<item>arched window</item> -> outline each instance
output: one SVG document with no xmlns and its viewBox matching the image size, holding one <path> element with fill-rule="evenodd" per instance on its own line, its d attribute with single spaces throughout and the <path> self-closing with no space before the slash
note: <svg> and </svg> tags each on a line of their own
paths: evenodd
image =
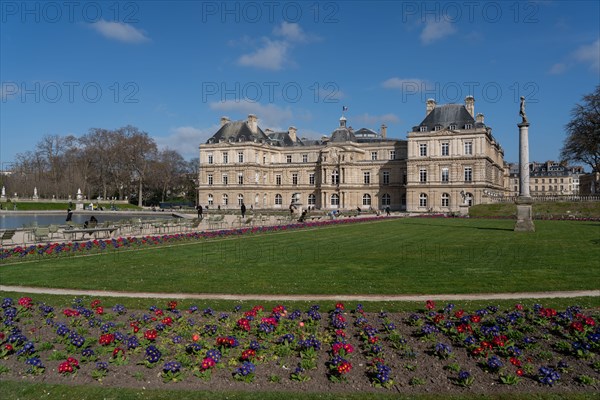
<svg viewBox="0 0 600 400">
<path fill-rule="evenodd" d="M 364 194 L 362 198 L 362 205 L 365 206 L 370 206 L 371 204 L 371 196 L 368 194 Z"/>
<path fill-rule="evenodd" d="M 282 204 L 282 198 L 281 194 L 276 194 L 275 197 L 275 205 L 277 206 L 281 206 Z"/>
<path fill-rule="evenodd" d="M 331 206 L 336 207 L 340 206 L 339 205 L 339 195 L 337 194 L 332 194 L 330 200 L 331 198 Z"/>
<path fill-rule="evenodd" d="M 450 197 L 448 193 L 443 193 L 441 197 L 441 206 L 444 207 L 449 207 L 449 203 Z"/>
<path fill-rule="evenodd" d="M 419 197 L 419 207 L 427 207 L 428 205 L 427 198 L 427 194 L 423 193 L 421 193 Z"/>
<path fill-rule="evenodd" d="M 240 205 L 241 206 L 244 200 L 244 198 L 243 194 L 238 194 L 238 205 Z"/>
<path fill-rule="evenodd" d="M 391 197 L 390 195 L 386 193 L 387 194 L 383 194 L 381 198 L 381 202 L 382 206 L 387 206 L 391 205 Z"/>
<path fill-rule="evenodd" d="M 214 199 L 212 194 L 208 194 L 207 198 L 208 204 L 208 205 L 212 206 L 214 203 Z"/>
<path fill-rule="evenodd" d="M 308 197 L 308 205 L 315 205 L 316 203 L 316 195 L 314 194 L 309 194 Z"/>
<path fill-rule="evenodd" d="M 223 194 L 222 199 L 222 204 L 226 206 L 227 204 L 228 206 L 228 196 L 227 194 Z"/>
</svg>

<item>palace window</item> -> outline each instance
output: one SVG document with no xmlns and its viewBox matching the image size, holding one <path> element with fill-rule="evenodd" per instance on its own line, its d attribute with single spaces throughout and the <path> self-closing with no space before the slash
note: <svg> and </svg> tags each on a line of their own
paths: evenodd
<svg viewBox="0 0 600 400">
<path fill-rule="evenodd" d="M 464 145 L 464 151 L 465 155 L 472 155 L 473 153 L 473 143 L 471 142 L 465 142 Z"/>
<path fill-rule="evenodd" d="M 228 162 L 228 154 L 227 152 L 223 152 L 222 155 L 223 164 L 227 164 Z"/>
<path fill-rule="evenodd" d="M 315 175 L 314 173 L 310 173 L 309 176 L 309 185 L 313 185 L 314 187 L 315 183 Z"/>
<path fill-rule="evenodd" d="M 238 173 L 238 183 L 239 185 L 243 185 L 244 181 L 243 177 L 243 173 Z"/>
<path fill-rule="evenodd" d="M 419 207 L 427 207 L 427 194 L 423 193 L 421 193 L 419 197 Z"/>
<path fill-rule="evenodd" d="M 239 163 L 243 163 L 244 161 L 244 156 L 243 152 L 238 152 L 238 161 Z"/>
<path fill-rule="evenodd" d="M 275 177 L 275 181 L 276 185 L 281 185 L 282 183 L 282 179 L 281 174 L 276 174 Z"/>
<path fill-rule="evenodd" d="M 419 182 L 424 183 L 428 182 L 427 181 L 427 169 L 423 168 L 422 167 L 419 171 Z"/>
<path fill-rule="evenodd" d="M 372 151 L 371 154 L 371 159 L 372 161 L 376 161 L 377 159 L 377 153 L 376 151 Z"/>
<path fill-rule="evenodd" d="M 370 206 L 371 204 L 371 196 L 368 194 L 364 194 L 362 197 L 362 202 L 363 206 Z"/>
<path fill-rule="evenodd" d="M 228 196 L 227 194 L 223 194 L 222 199 L 222 204 L 226 206 L 227 204 L 228 206 Z"/>
<path fill-rule="evenodd" d="M 208 174 L 207 177 L 207 182 L 209 186 L 212 185 L 213 185 L 213 176 L 212 174 Z"/>
<path fill-rule="evenodd" d="M 293 173 L 292 176 L 292 184 L 294 185 L 298 185 L 298 173 Z"/>
<path fill-rule="evenodd" d="M 213 159 L 213 155 L 212 153 L 207 155 L 207 160 L 208 164 L 213 164 L 214 160 Z"/>
<path fill-rule="evenodd" d="M 286 162 L 288 163 L 292 163 L 292 155 L 286 155 Z"/>
<path fill-rule="evenodd" d="M 441 197 L 441 203 L 442 207 L 449 207 L 449 201 L 450 197 L 448 193 L 443 193 Z"/>
<path fill-rule="evenodd" d="M 370 184 L 370 172 L 363 172 L 363 180 L 364 184 Z"/>
<path fill-rule="evenodd" d="M 208 205 L 212 206 L 214 203 L 214 199 L 212 194 L 208 194 L 207 201 L 208 201 Z"/>
<path fill-rule="evenodd" d="M 244 198 L 243 194 L 238 194 L 238 205 L 241 206 L 243 204 Z"/>
<path fill-rule="evenodd" d="M 308 156 L 307 154 L 303 154 L 302 157 L 302 161 L 303 163 L 307 163 L 308 161 Z"/>
<path fill-rule="evenodd" d="M 444 182 L 449 182 L 449 168 L 442 168 L 441 171 L 441 181 Z"/>
<path fill-rule="evenodd" d="M 315 205 L 316 203 L 316 198 L 315 194 L 309 194 L 308 197 L 308 205 Z"/>
<path fill-rule="evenodd" d="M 331 175 L 331 180 L 333 185 L 338 185 L 339 183 L 339 172 L 337 170 L 333 170 L 332 174 Z"/>
<path fill-rule="evenodd" d="M 388 171 L 383 171 L 382 174 L 382 184 L 385 185 L 389 185 L 390 181 L 390 172 Z"/>
<path fill-rule="evenodd" d="M 276 194 L 275 197 L 275 205 L 282 205 L 282 198 L 281 194 Z"/>
<path fill-rule="evenodd" d="M 228 176 L 227 174 L 223 174 L 222 177 L 222 183 L 223 185 L 227 185 L 228 183 Z"/>
<path fill-rule="evenodd" d="M 427 126 L 421 126 L 420 128 L 420 132 L 427 132 Z"/>
<path fill-rule="evenodd" d="M 391 197 L 390 195 L 386 193 L 385 195 L 384 193 L 381 199 L 381 204 L 384 206 L 389 206 L 391 203 Z"/>
<path fill-rule="evenodd" d="M 465 182 L 472 182 L 472 167 L 465 167 L 464 170 L 464 176 Z"/>
<path fill-rule="evenodd" d="M 332 206 L 339 206 L 339 195 L 337 194 L 332 194 L 330 199 L 331 205 Z"/>
<path fill-rule="evenodd" d="M 396 151 L 394 150 L 390 150 L 390 151 L 389 155 L 390 154 L 389 158 L 390 160 L 394 160 L 396 157 Z"/>
<path fill-rule="evenodd" d="M 449 156 L 449 143 L 447 142 L 443 142 L 445 143 L 441 143 L 441 155 L 444 156 Z"/>
<path fill-rule="evenodd" d="M 419 152 L 420 156 L 427 156 L 427 144 L 420 144 L 419 147 Z"/>
</svg>

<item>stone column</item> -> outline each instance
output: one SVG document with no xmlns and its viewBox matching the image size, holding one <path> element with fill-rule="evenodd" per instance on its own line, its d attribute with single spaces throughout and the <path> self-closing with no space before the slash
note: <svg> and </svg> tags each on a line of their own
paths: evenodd
<svg viewBox="0 0 600 400">
<path fill-rule="evenodd" d="M 517 209 L 517 221 L 513 230 L 523 232 L 532 232 L 536 230 L 532 218 L 532 205 L 533 201 L 530 196 L 529 177 L 529 162 L 528 139 L 528 132 L 529 124 L 524 117 L 523 123 L 518 124 L 520 140 L 519 150 L 519 171 L 520 177 L 519 182 L 520 186 L 519 191 L 519 195 L 516 201 Z"/>
</svg>

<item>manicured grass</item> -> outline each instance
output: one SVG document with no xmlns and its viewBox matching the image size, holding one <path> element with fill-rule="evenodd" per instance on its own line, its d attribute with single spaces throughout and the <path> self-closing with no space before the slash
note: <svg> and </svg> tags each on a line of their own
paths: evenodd
<svg viewBox="0 0 600 400">
<path fill-rule="evenodd" d="M 78 258 L 45 259 L 36 262 L 5 265 L 0 268 L 0 282 L 6 285 L 22 285 L 69 288 L 131 291 L 193 293 L 286 294 L 420 294 L 514 292 L 597 289 L 600 281 L 600 222 L 536 221 L 536 233 L 517 233 L 513 232 L 514 220 L 411 218 L 241 237 L 192 243 L 178 246 L 149 248 L 137 251 L 110 251 L 104 254 Z"/>
<path fill-rule="evenodd" d="M 534 203 L 532 208 L 535 218 L 557 218 L 561 217 L 600 218 L 600 202 L 542 202 Z M 475 217 L 483 217 L 516 216 L 516 205 L 512 203 L 499 203 L 497 204 L 481 204 L 470 207 L 469 214 Z"/>
<path fill-rule="evenodd" d="M 303 400 L 310 399 L 333 400 L 386 399 L 403 399 L 426 400 L 440 399 L 449 400 L 467 399 L 526 400 L 558 400 L 567 397 L 574 400 L 584 400 L 598 398 L 591 393 L 517 393 L 489 395 L 465 393 L 458 396 L 443 394 L 407 394 L 403 395 L 395 393 L 336 393 L 276 392 L 241 392 L 225 391 L 215 392 L 209 391 L 161 390 L 91 387 L 21 382 L 0 381 L 0 390 L 3 394 L 3 400 L 22 400 L 46 398 L 85 399 L 118 399 L 122 400 L 139 399 L 153 400 L 166 399 L 175 397 L 179 400 L 203 399 L 214 400 L 228 399 L 273 400 L 284 398 L 291 400 Z"/>
</svg>

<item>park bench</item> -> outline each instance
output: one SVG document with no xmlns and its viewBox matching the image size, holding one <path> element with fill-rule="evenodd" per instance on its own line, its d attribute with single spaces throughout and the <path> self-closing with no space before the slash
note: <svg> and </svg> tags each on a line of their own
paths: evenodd
<svg viewBox="0 0 600 400">
<path fill-rule="evenodd" d="M 108 237 L 112 236 L 113 232 L 117 231 L 119 227 L 103 227 L 99 228 L 91 228 L 71 229 L 67 229 L 63 231 L 64 236 L 72 240 L 77 240 L 77 235 L 81 233 L 81 237 L 80 241 L 84 239 L 86 234 L 88 234 L 92 237 L 97 238 L 99 234 L 105 233 L 107 238 Z"/>
<path fill-rule="evenodd" d="M 6 241 L 11 241 L 14 245 L 14 237 L 16 233 L 16 229 L 6 229 L 8 230 L 0 231 L 0 246 L 4 245 Z"/>
</svg>

